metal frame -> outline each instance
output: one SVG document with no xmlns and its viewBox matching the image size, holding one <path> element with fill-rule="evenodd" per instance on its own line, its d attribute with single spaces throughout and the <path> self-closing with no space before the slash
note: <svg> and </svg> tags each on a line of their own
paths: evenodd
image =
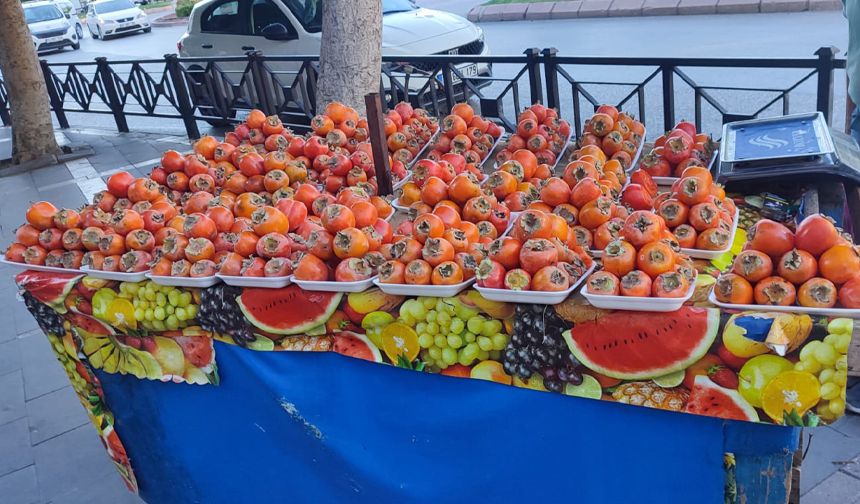
<svg viewBox="0 0 860 504">
<path fill-rule="evenodd" d="M 835 70 L 846 68 L 845 59 L 836 59 L 837 49 L 823 46 L 810 58 L 658 58 L 558 56 L 556 48 L 532 48 L 514 56 L 447 55 L 383 57 L 380 86 L 383 107 L 392 107 L 402 99 L 442 117 L 458 101 L 470 101 L 483 116 L 497 120 L 513 131 L 517 112 L 534 102 L 557 108 L 562 106 L 561 92 L 564 86 L 572 99 L 574 131 L 582 131 L 584 118 L 590 117 L 593 108 L 608 100 L 595 96 L 594 86 L 602 92 L 612 87 L 632 88 L 616 105 L 629 107 L 635 102 L 639 117 L 644 119 L 648 85 L 660 86 L 664 130 L 676 124 L 676 81 L 692 90 L 696 126 L 701 128 L 704 105 L 714 109 L 723 122 L 755 118 L 781 101 L 783 114 L 789 111 L 789 94 L 814 77 L 816 84 L 816 107 L 829 123 L 832 115 Z M 289 127 L 305 130 L 315 113 L 319 65 L 318 56 L 267 56 L 251 51 L 244 56 L 213 58 L 182 58 L 170 53 L 159 59 L 109 61 L 101 56 L 92 62 L 54 63 L 40 60 L 51 107 L 61 128 L 69 127 L 67 112 L 111 114 L 120 132 L 129 131 L 127 116 L 159 117 L 183 120 L 189 138 L 199 138 L 198 120 L 226 126 L 237 121 L 243 112 L 256 107 L 268 114 L 278 114 Z M 696 82 L 686 70 L 691 68 L 760 69 L 794 69 L 809 71 L 787 88 L 756 88 L 732 86 L 713 86 Z M 578 66 L 652 68 L 643 81 L 635 82 L 578 79 Z M 738 91 L 776 94 L 763 106 L 750 112 L 732 112 L 714 97 L 715 91 Z M 10 124 L 8 96 L 0 76 L 0 121 Z M 491 69 L 490 75 L 465 75 L 465 70 L 472 64 L 485 65 Z"/>
</svg>

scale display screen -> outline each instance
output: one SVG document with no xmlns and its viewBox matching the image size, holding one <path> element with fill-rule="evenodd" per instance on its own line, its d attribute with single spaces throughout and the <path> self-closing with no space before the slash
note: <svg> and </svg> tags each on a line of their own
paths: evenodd
<svg viewBox="0 0 860 504">
<path fill-rule="evenodd" d="M 724 125 L 723 144 L 721 151 L 721 162 L 740 163 L 758 160 L 768 160 L 814 156 L 832 153 L 834 149 L 822 115 L 817 113 L 781 117 L 770 119 L 734 122 Z"/>
</svg>

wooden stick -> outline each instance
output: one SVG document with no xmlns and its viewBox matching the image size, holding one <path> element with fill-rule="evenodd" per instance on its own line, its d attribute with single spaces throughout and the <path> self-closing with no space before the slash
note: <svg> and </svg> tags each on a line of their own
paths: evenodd
<svg viewBox="0 0 860 504">
<path fill-rule="evenodd" d="M 384 130 L 384 123 L 382 111 L 382 105 L 379 93 L 373 93 L 365 94 L 365 102 L 366 106 L 369 135 L 372 149 L 374 164 L 378 186 L 378 193 L 381 195 L 391 195 L 393 192 L 387 145 L 387 141 Z"/>
</svg>

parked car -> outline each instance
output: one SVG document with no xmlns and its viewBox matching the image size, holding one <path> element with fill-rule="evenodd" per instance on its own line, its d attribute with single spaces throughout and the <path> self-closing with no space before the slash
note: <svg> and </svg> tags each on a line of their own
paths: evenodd
<svg viewBox="0 0 860 504">
<path fill-rule="evenodd" d="M 177 44 L 180 56 L 204 57 L 233 56 L 256 50 L 268 55 L 319 55 L 321 45 L 321 1 L 267 0 L 203 0 L 195 5 L 191 13 L 186 33 L 182 35 Z M 412 0 L 383 0 L 383 55 L 449 54 L 482 55 L 489 54 L 489 49 L 485 43 L 482 29 L 462 17 L 446 12 L 418 7 Z M 489 75 L 491 71 L 488 63 L 466 65 L 460 70 L 465 76 Z"/>
<path fill-rule="evenodd" d="M 78 16 L 79 10 L 71 0 L 53 0 L 53 2 L 62 12 L 68 16 L 69 22 L 73 24 L 75 28 L 75 32 L 79 40 L 85 36 L 84 35 L 82 24 Z"/>
<path fill-rule="evenodd" d="M 80 40 L 70 16 L 62 13 L 60 9 L 51 1 L 35 1 L 22 4 L 27 24 L 30 30 L 33 42 L 37 52 L 60 49 L 68 46 L 75 50 L 80 48 Z"/>
<path fill-rule="evenodd" d="M 94 38 L 105 40 L 109 37 L 125 33 L 140 31 L 148 34 L 151 30 L 151 25 L 146 13 L 129 0 L 100 0 L 88 4 L 86 22 L 90 35 Z"/>
</svg>

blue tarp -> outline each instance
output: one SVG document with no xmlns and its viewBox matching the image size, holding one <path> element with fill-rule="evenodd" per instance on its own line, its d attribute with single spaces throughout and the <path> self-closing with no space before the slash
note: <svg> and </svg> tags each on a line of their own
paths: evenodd
<svg viewBox="0 0 860 504">
<path fill-rule="evenodd" d="M 486 382 L 430 375 L 369 363 L 331 353 L 255 352 L 216 342 L 216 354 L 222 384 L 218 387 L 155 382 L 99 372 L 108 405 L 115 415 L 117 430 L 127 450 L 144 499 L 151 504 L 328 503 L 492 503 L 553 502 L 598 503 L 722 503 L 724 479 L 722 463 L 726 440 L 734 438 L 754 453 L 758 442 L 764 451 L 790 446 L 795 430 L 742 423 L 519 389 Z"/>
</svg>

